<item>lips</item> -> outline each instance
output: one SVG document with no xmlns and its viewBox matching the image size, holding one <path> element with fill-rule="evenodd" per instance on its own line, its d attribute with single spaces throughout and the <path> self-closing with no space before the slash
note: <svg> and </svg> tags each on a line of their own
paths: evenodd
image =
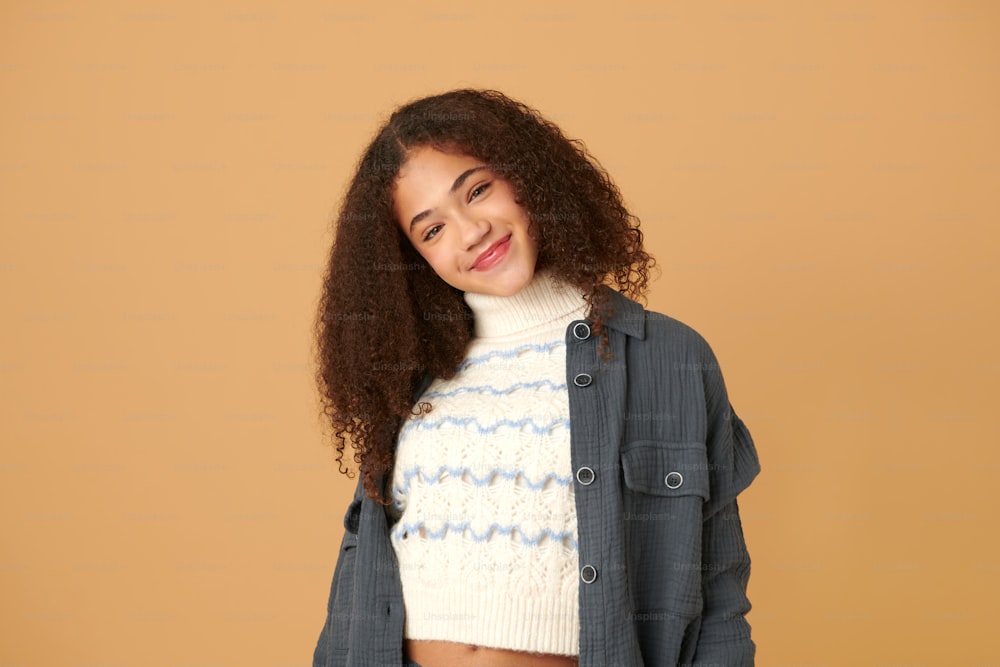
<svg viewBox="0 0 1000 667">
<path fill-rule="evenodd" d="M 491 244 L 485 251 L 478 256 L 470 268 L 473 270 L 485 270 L 490 268 L 504 257 L 509 247 L 509 244 L 512 234 L 509 234 L 504 237 Z"/>
</svg>

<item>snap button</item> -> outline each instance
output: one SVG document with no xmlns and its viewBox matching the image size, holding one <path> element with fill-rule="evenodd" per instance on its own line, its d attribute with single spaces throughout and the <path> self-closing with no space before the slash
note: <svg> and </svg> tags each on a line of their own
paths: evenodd
<svg viewBox="0 0 1000 667">
<path fill-rule="evenodd" d="M 595 568 L 590 565 L 585 565 L 581 570 L 581 578 L 583 582 L 588 584 L 592 583 L 596 580 L 597 576 L 597 572 Z"/>
<path fill-rule="evenodd" d="M 589 386 L 592 382 L 592 378 L 589 374 L 585 373 L 581 373 L 574 377 L 574 384 L 580 387 L 584 387 Z"/>
<path fill-rule="evenodd" d="M 667 474 L 665 478 L 665 484 L 668 488 L 675 489 L 682 485 L 683 477 L 680 473 L 676 471 L 672 471 Z"/>
<path fill-rule="evenodd" d="M 590 468 L 585 466 L 578 469 L 576 477 L 579 483 L 583 485 L 589 485 L 595 480 L 595 472 Z"/>
<path fill-rule="evenodd" d="M 575 324 L 572 330 L 575 337 L 579 340 L 585 340 L 590 337 L 591 333 L 590 326 L 584 322 L 580 322 Z"/>
</svg>

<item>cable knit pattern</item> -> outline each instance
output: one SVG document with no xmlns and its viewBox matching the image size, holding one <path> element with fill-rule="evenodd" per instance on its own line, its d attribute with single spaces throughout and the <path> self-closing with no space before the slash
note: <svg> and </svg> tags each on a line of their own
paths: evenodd
<svg viewBox="0 0 1000 667">
<path fill-rule="evenodd" d="M 569 409 L 565 370 L 565 331 L 571 321 L 583 318 L 587 308 L 581 293 L 541 271 L 524 289 L 510 297 L 465 293 L 465 299 L 475 315 L 476 335 L 456 376 L 448 381 L 436 379 L 421 397 L 434 405 L 432 412 L 406 421 L 400 432 L 393 481 L 394 506 L 400 517 L 390 536 L 399 562 L 406 613 L 405 635 L 412 639 L 432 639 L 531 652 L 577 655 L 579 638 L 577 533 L 570 453 Z"/>
</svg>

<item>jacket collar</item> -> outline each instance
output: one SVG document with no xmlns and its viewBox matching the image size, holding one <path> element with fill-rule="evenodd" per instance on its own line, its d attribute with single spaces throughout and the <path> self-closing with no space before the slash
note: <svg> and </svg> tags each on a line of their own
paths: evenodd
<svg viewBox="0 0 1000 667">
<path fill-rule="evenodd" d="M 600 289 L 609 294 L 609 303 L 611 310 L 605 323 L 607 327 L 637 338 L 641 340 L 645 339 L 645 309 L 641 304 L 606 285 L 601 285 Z M 609 312 L 606 307 L 605 312 Z"/>
</svg>

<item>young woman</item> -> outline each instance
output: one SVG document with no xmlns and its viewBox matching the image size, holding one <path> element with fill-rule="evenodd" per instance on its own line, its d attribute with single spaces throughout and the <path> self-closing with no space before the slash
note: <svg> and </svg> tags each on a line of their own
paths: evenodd
<svg viewBox="0 0 1000 667">
<path fill-rule="evenodd" d="M 730 404 L 720 369 L 708 343 L 692 327 L 639 305 L 654 259 L 643 250 L 641 231 L 611 179 L 584 147 L 534 110 L 496 91 L 461 89 L 413 101 L 395 110 L 363 154 L 341 207 L 316 324 L 319 364 L 317 378 L 343 472 L 345 448 L 350 446 L 361 477 L 347 513 L 324 626 L 314 653 L 314 666 L 375 665 L 564 667 L 570 665 L 753 665 L 755 648 L 746 616 L 749 564 L 736 497 L 761 470 L 752 438 Z"/>
</svg>

